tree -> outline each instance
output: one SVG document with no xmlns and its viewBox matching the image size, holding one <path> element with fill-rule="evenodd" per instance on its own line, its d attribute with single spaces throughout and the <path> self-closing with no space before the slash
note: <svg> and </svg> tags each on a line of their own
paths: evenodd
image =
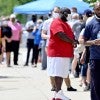
<svg viewBox="0 0 100 100">
<path fill-rule="evenodd" d="M 100 1 L 100 0 L 83 0 L 83 1 L 88 3 L 92 6 L 93 6 L 95 2 Z"/>
<path fill-rule="evenodd" d="M 5 16 L 6 16 L 12 13 L 13 12 L 13 8 L 16 6 L 21 5 L 27 3 L 31 1 L 37 1 L 35 0 L 0 0 L 0 16 L 4 15 Z"/>
</svg>

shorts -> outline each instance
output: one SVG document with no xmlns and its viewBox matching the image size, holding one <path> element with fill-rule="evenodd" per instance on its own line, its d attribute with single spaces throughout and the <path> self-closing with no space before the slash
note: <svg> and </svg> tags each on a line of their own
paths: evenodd
<svg viewBox="0 0 100 100">
<path fill-rule="evenodd" d="M 53 77 L 58 76 L 58 77 L 67 78 L 69 73 L 69 69 L 71 64 L 71 60 L 70 62 L 71 59 L 66 57 L 47 57 L 47 71 L 48 75 Z"/>
<path fill-rule="evenodd" d="M 12 42 L 8 43 L 6 40 L 6 52 L 11 52 L 12 50 Z"/>
</svg>

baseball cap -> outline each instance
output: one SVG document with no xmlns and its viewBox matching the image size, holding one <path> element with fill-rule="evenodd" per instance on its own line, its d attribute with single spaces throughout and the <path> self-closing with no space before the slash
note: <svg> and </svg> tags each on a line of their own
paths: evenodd
<svg viewBox="0 0 100 100">
<path fill-rule="evenodd" d="M 16 15 L 15 14 L 11 14 L 10 17 L 11 18 L 16 18 Z"/>
<path fill-rule="evenodd" d="M 83 14 L 87 16 L 87 17 L 91 17 L 92 15 L 92 11 L 90 9 L 86 9 Z"/>
</svg>

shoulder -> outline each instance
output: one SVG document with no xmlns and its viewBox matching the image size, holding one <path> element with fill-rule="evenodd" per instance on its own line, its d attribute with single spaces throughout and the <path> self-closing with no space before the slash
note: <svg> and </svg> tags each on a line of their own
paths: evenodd
<svg viewBox="0 0 100 100">
<path fill-rule="evenodd" d="M 57 18 L 53 20 L 51 24 L 61 24 L 62 23 L 61 19 Z"/>
<path fill-rule="evenodd" d="M 44 24 L 47 24 L 52 22 L 53 20 L 53 18 L 50 18 L 46 20 L 42 23 Z"/>
</svg>

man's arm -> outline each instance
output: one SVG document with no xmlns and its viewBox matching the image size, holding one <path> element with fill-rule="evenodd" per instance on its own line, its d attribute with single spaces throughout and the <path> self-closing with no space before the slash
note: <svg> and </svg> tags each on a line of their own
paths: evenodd
<svg viewBox="0 0 100 100">
<path fill-rule="evenodd" d="M 72 44 L 72 46 L 73 44 L 75 48 L 77 44 L 77 41 L 73 39 L 70 39 L 66 34 L 62 32 L 58 32 L 56 35 L 62 40 L 66 42 L 68 42 Z"/>
<path fill-rule="evenodd" d="M 58 32 L 56 35 L 62 40 L 66 42 L 70 42 L 69 43 L 73 44 L 74 41 L 68 37 L 65 33 L 62 32 Z"/>
</svg>

